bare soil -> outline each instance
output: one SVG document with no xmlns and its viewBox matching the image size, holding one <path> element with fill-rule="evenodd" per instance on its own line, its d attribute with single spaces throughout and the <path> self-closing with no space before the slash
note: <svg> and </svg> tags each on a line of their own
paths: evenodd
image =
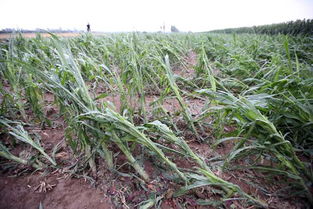
<svg viewBox="0 0 313 209">
<path fill-rule="evenodd" d="M 22 209 L 39 208 L 40 203 L 46 209 L 84 209 L 91 208 L 100 209 L 115 208 L 111 202 L 110 198 L 98 189 L 93 187 L 87 182 L 82 179 L 67 178 L 52 174 L 47 176 L 43 176 L 38 173 L 17 177 L 0 176 L 0 209 Z"/>
</svg>

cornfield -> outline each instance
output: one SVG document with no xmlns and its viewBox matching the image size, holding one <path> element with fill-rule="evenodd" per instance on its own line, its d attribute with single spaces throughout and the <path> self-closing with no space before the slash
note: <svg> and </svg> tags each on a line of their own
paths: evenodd
<svg viewBox="0 0 313 209">
<path fill-rule="evenodd" d="M 313 206 L 312 188 L 313 106 L 313 42 L 311 37 L 283 35 L 231 34 L 198 33 L 176 34 L 125 33 L 100 35 L 84 34 L 77 37 L 61 38 L 52 34 L 50 38 L 37 37 L 26 39 L 20 35 L 7 41 L 0 42 L 0 124 L 1 136 L 0 146 L 1 166 L 4 173 L 22 167 L 31 172 L 36 170 L 50 172 L 62 169 L 72 176 L 81 176 L 99 182 L 105 170 L 115 175 L 129 178 L 150 194 L 144 200 L 137 204 L 123 200 L 122 207 L 159 208 L 167 198 L 181 199 L 180 208 L 203 206 L 215 208 L 227 208 L 239 206 L 243 208 L 258 207 L 264 208 L 273 207 L 271 197 L 283 200 L 288 198 L 301 203 L 303 207 Z M 71 158 L 65 163 L 58 158 L 61 151 L 60 143 L 56 143 L 49 150 L 37 132 L 57 125 L 60 120 L 65 128 L 63 133 L 67 151 Z M 52 96 L 52 101 L 47 101 L 47 95 Z M 186 202 L 191 199 L 192 204 Z"/>
</svg>

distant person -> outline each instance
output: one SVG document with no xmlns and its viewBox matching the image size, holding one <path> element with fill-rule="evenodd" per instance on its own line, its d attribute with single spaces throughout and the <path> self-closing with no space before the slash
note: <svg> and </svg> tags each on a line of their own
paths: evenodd
<svg viewBox="0 0 313 209">
<path fill-rule="evenodd" d="M 88 22 L 87 27 L 87 32 L 90 32 L 90 24 Z"/>
</svg>

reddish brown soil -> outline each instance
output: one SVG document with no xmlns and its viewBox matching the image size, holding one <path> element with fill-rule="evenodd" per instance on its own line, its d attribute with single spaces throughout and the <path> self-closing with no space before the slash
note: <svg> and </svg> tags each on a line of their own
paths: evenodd
<svg viewBox="0 0 313 209">
<path fill-rule="evenodd" d="M 203 108 L 205 104 L 205 101 L 200 99 L 192 98 L 185 98 L 185 101 L 192 115 L 199 115 L 202 111 Z M 165 98 L 164 103 L 163 101 L 162 107 L 167 111 L 172 114 L 181 111 L 181 107 L 179 103 L 176 98 Z M 120 113 L 121 106 L 120 95 L 110 95 L 99 101 L 107 101 L 111 102 L 114 106 L 116 111 Z M 160 97 L 150 95 L 145 98 L 146 103 L 145 107 L 147 112 L 151 112 L 154 108 L 152 104 Z M 138 98 L 134 98 L 132 99 L 128 99 L 129 103 L 130 106 L 138 110 L 138 109 L 140 105 Z"/>
<path fill-rule="evenodd" d="M 21 209 L 38 208 L 41 203 L 44 209 L 85 209 L 89 208 L 100 209 L 114 208 L 114 206 L 111 202 L 110 198 L 98 189 L 91 187 L 90 183 L 86 182 L 82 179 L 69 179 L 59 178 L 55 175 L 46 176 L 46 177 L 36 174 L 17 177 L 0 177 L 0 209 Z M 42 189 L 39 185 L 43 185 Z"/>
<path fill-rule="evenodd" d="M 187 79 L 193 78 L 195 76 L 194 67 L 197 63 L 197 54 L 193 51 L 189 51 L 185 58 L 184 59 L 186 63 L 186 66 L 182 68 L 181 66 L 174 67 L 173 71 L 174 73 L 175 74 Z"/>
</svg>

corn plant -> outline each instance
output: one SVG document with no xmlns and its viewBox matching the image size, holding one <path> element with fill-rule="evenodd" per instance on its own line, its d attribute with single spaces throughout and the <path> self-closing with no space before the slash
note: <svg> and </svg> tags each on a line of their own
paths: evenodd
<svg viewBox="0 0 313 209">
<path fill-rule="evenodd" d="M 167 79 L 168 79 L 169 85 L 172 91 L 174 92 L 175 96 L 179 103 L 183 111 L 183 115 L 185 120 L 187 121 L 196 137 L 196 138 L 200 140 L 200 137 L 196 129 L 195 124 L 187 105 L 180 94 L 179 89 L 175 81 L 175 79 L 171 69 L 168 56 L 165 56 L 165 62 L 161 61 L 164 69 L 165 70 Z"/>
<path fill-rule="evenodd" d="M 45 152 L 43 147 L 42 147 L 38 141 L 34 141 L 29 135 L 27 131 L 25 131 L 23 127 L 19 122 L 15 127 L 10 124 L 10 123 L 14 123 L 11 121 L 6 119 L 0 118 L 0 123 L 6 127 L 8 127 L 7 128 L 9 132 L 8 133 L 14 137 L 16 139 L 22 142 L 26 143 L 30 145 L 35 149 L 39 151 L 53 166 L 57 165 L 55 161 Z M 27 164 L 27 161 L 14 156 L 2 145 L 1 147 L 3 151 L 3 156 L 11 160 L 13 160 L 23 164 Z M 36 168 L 38 165 L 34 164 Z"/>
<path fill-rule="evenodd" d="M 302 161 L 300 161 L 296 154 L 294 149 L 289 141 L 285 140 L 285 138 L 268 119 L 268 118 L 261 113 L 257 108 L 257 106 L 262 107 L 263 101 L 254 100 L 255 104 L 243 97 L 237 98 L 229 93 L 222 92 L 214 93 L 210 91 L 202 91 L 203 94 L 209 95 L 222 105 L 219 111 L 222 110 L 226 112 L 225 117 L 230 117 L 230 120 L 235 120 L 238 124 L 238 125 L 244 129 L 240 134 L 245 134 L 243 139 L 236 143 L 235 147 L 233 149 L 228 155 L 225 162 L 226 165 L 232 160 L 238 157 L 242 154 L 249 151 L 254 150 L 264 151 L 273 154 L 276 158 L 284 167 L 288 169 L 290 173 L 300 179 L 300 184 L 305 191 L 309 200 L 312 201 L 312 197 L 307 186 L 306 182 L 313 180 L 313 176 Z M 247 144 L 247 138 L 254 137 L 255 138 L 254 145 L 251 146 Z M 223 139 L 216 143 L 216 144 L 226 141 Z M 213 113 L 215 108 L 212 108 Z M 232 139 L 230 137 L 226 140 Z"/>
</svg>

